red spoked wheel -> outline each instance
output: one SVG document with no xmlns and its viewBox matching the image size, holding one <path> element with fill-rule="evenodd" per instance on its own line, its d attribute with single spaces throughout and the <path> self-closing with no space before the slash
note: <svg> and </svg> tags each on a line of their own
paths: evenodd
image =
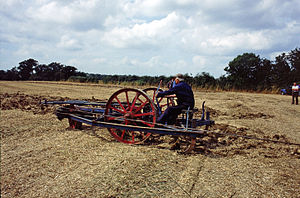
<svg viewBox="0 0 300 198">
<path fill-rule="evenodd" d="M 69 127 L 72 129 L 80 129 L 81 131 L 82 127 L 82 123 L 71 119 L 72 118 L 68 118 L 69 123 Z M 73 112 L 77 109 L 76 108 L 74 105 L 71 105 L 67 106 L 69 110 L 69 113 Z"/>
<path fill-rule="evenodd" d="M 146 127 L 154 127 L 156 122 L 157 116 L 156 108 L 153 102 L 146 93 L 140 90 L 131 88 L 126 88 L 118 91 L 113 94 L 109 99 L 106 105 L 105 116 L 105 121 L 117 123 L 125 125 L 141 126 Z M 152 133 L 148 133 L 137 131 L 132 131 L 124 129 L 123 130 L 119 129 L 112 128 L 108 128 L 108 130 L 114 138 L 121 142 L 129 144 L 139 144 L 145 141 Z"/>
<path fill-rule="evenodd" d="M 166 96 L 168 97 L 162 97 L 157 99 L 157 101 L 156 102 L 157 88 L 147 88 L 143 90 L 150 98 L 153 102 L 155 104 L 157 104 L 158 103 L 162 113 L 170 106 L 175 106 L 175 98 L 171 96 L 172 97 Z M 159 92 L 164 90 L 161 89 L 157 90 L 159 91 Z"/>
<path fill-rule="evenodd" d="M 69 125 L 71 129 L 82 129 L 82 123 L 71 119 L 72 118 L 67 119 L 69 120 Z"/>
</svg>

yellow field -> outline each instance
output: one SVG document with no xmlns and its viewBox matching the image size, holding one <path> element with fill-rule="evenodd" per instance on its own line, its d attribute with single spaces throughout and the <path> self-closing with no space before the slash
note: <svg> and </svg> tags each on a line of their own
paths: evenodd
<svg viewBox="0 0 300 198">
<path fill-rule="evenodd" d="M 48 82 L 10 82 L 0 81 L 1 111 L 1 197 L 182 197 L 300 197 L 300 147 L 296 145 L 283 144 L 238 138 L 226 137 L 221 137 L 214 139 L 205 138 L 199 141 L 196 150 L 192 155 L 184 155 L 171 150 L 167 138 L 157 144 L 133 146 L 116 142 L 110 135 L 106 129 L 97 128 L 93 129 L 86 125 L 83 130 L 69 130 L 67 120 L 59 121 L 53 113 L 54 107 L 41 108 L 39 101 L 45 99 L 51 100 L 64 99 L 98 100 L 107 101 L 110 96 L 123 86 Z M 206 92 L 194 91 L 197 107 L 201 110 L 201 104 L 205 99 L 207 108 L 211 113 L 211 117 L 216 123 L 212 130 L 223 132 L 259 137 L 300 144 L 300 105 L 291 105 L 291 97 L 271 94 L 240 93 L 234 92 Z"/>
</svg>

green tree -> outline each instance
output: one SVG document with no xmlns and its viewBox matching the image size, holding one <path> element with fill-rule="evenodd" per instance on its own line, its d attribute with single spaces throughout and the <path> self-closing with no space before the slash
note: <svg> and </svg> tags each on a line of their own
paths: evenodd
<svg viewBox="0 0 300 198">
<path fill-rule="evenodd" d="M 0 80 L 7 80 L 11 81 L 20 80 L 19 73 L 19 72 L 16 67 L 14 67 L 11 69 L 6 71 L 2 70 L 1 70 L 0 74 L 1 72 L 0 76 L 1 74 Z"/>
<path fill-rule="evenodd" d="M 256 79 L 257 89 L 260 90 L 270 89 L 272 84 L 271 85 L 272 79 L 271 80 L 272 72 L 272 68 L 273 66 L 271 61 L 267 59 L 262 59 L 260 64 L 257 69 L 256 74 Z"/>
<path fill-rule="evenodd" d="M 39 80 L 44 81 L 51 80 L 52 76 L 50 75 L 52 75 L 50 71 L 50 67 L 49 69 L 48 65 L 42 64 L 41 65 L 37 65 L 34 69 L 34 74 L 32 78 L 34 80 Z"/>
<path fill-rule="evenodd" d="M 216 87 L 221 89 L 224 90 L 230 90 L 232 87 L 232 83 L 231 85 L 228 79 L 229 78 L 224 75 L 221 75 L 220 77 L 216 79 Z"/>
<path fill-rule="evenodd" d="M 37 66 L 38 65 L 38 61 L 37 61 L 33 59 L 29 59 L 24 61 L 23 61 L 19 63 L 19 67 L 17 68 L 19 72 L 20 79 L 23 80 L 29 80 L 29 79 L 33 73 L 33 68 Z"/>
<path fill-rule="evenodd" d="M 76 74 L 76 70 L 78 69 L 72 66 L 65 66 L 63 67 L 62 67 L 61 71 L 62 75 L 60 79 L 61 80 L 68 80 L 69 77 L 77 75 Z"/>
<path fill-rule="evenodd" d="M 6 80 L 6 71 L 2 70 L 0 70 L 0 80 Z"/>
<path fill-rule="evenodd" d="M 299 48 L 295 48 L 297 49 L 291 51 L 288 56 L 287 59 L 289 60 L 291 67 L 291 72 L 292 78 L 294 82 L 300 82 L 300 50 Z"/>
<path fill-rule="evenodd" d="M 273 64 L 271 77 L 273 84 L 279 87 L 283 87 L 287 85 L 292 83 L 293 79 L 291 77 L 291 70 L 287 57 L 285 53 L 282 53 L 282 54 L 276 57 L 275 60 L 274 64 Z"/>
<path fill-rule="evenodd" d="M 202 88 L 206 87 L 215 86 L 216 81 L 215 78 L 208 73 L 207 72 L 203 72 L 200 74 L 198 73 L 194 78 L 194 82 L 193 84 L 199 87 L 203 87 Z"/>
<path fill-rule="evenodd" d="M 64 65 L 60 64 L 62 63 L 53 62 L 48 65 L 48 71 L 47 69 L 48 74 L 46 75 L 49 75 L 49 79 L 50 81 L 55 80 L 53 81 L 58 81 L 62 79 L 65 79 L 62 70 L 64 66 Z"/>
<path fill-rule="evenodd" d="M 233 60 L 229 62 L 228 67 L 225 68 L 226 74 L 228 75 L 228 79 L 232 84 L 234 88 L 241 89 L 255 89 L 257 84 L 256 85 L 257 75 L 257 69 L 260 65 L 261 64 L 261 60 L 259 56 L 254 54 L 255 53 L 245 53 L 242 55 L 237 56 L 234 60 Z"/>
</svg>

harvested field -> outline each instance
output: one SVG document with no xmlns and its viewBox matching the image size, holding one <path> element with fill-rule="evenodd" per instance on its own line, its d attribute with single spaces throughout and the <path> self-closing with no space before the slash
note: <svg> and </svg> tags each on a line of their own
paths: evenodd
<svg viewBox="0 0 300 198">
<path fill-rule="evenodd" d="M 10 82 L 0 81 L 1 119 L 1 197 L 111 197 L 254 197 L 300 197 L 300 146 L 227 136 L 210 135 L 198 140 L 194 154 L 184 155 L 170 149 L 170 137 L 161 137 L 158 142 L 155 138 L 145 144 L 133 146 L 116 142 L 104 128 L 92 128 L 84 125 L 83 130 L 69 130 L 67 120 L 59 121 L 54 114 L 55 106 L 41 107 L 40 100 L 64 100 L 75 99 L 95 101 L 106 101 L 116 91 L 123 87 L 112 85 L 101 85 L 51 82 Z M 201 110 L 201 104 L 205 99 L 207 108 L 211 113 L 211 117 L 217 124 L 210 129 L 218 132 L 252 136 L 300 144 L 300 105 L 291 105 L 291 97 L 271 94 L 242 93 L 230 92 L 211 92 L 195 91 L 196 107 Z"/>
</svg>

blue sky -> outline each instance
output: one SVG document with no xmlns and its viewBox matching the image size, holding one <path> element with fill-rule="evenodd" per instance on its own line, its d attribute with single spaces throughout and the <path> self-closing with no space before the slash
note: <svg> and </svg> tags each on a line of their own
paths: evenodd
<svg viewBox="0 0 300 198">
<path fill-rule="evenodd" d="M 58 0 L 0 0 L 0 69 L 6 70 L 18 65 L 21 61 L 33 58 L 41 64 L 47 64 L 54 62 L 75 66 L 80 71 L 89 73 L 147 75 L 154 76 L 163 75 L 168 76 L 178 73 L 188 73 L 194 76 L 198 73 L 207 72 L 216 77 L 225 74 L 224 69 L 233 58 L 245 52 L 253 52 L 261 57 L 273 60 L 277 55 L 300 47 L 300 0 L 251 0 L 152 0 L 70 0 L 66 1 Z"/>
</svg>

